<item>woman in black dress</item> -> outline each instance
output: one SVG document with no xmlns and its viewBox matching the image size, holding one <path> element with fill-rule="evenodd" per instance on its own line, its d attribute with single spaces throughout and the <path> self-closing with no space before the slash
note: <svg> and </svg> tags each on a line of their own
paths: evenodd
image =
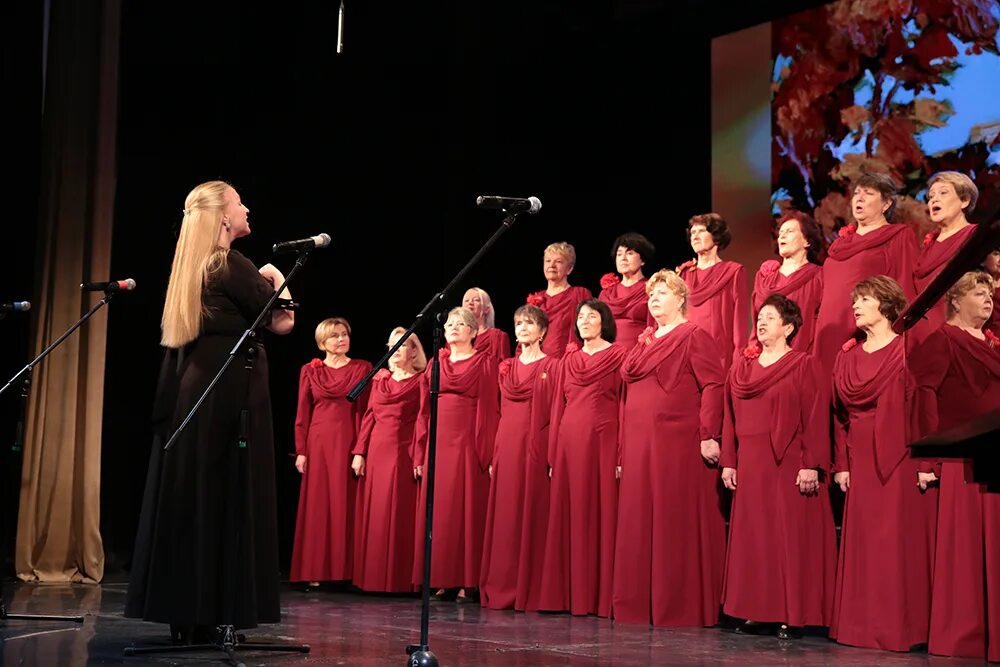
<svg viewBox="0 0 1000 667">
<path fill-rule="evenodd" d="M 166 348 L 153 412 L 153 444 L 129 584 L 125 615 L 168 624 L 177 642 L 205 641 L 217 624 L 246 628 L 280 620 L 273 439 L 266 353 L 259 339 L 247 342 L 169 452 L 162 448 L 219 370 L 235 344 L 285 279 L 270 263 L 259 270 L 229 244 L 250 233 L 247 211 L 235 189 L 222 181 L 211 181 L 195 187 L 187 197 L 162 316 L 162 345 Z M 281 335 L 291 331 L 294 321 L 291 311 L 275 310 L 266 328 Z"/>
</svg>

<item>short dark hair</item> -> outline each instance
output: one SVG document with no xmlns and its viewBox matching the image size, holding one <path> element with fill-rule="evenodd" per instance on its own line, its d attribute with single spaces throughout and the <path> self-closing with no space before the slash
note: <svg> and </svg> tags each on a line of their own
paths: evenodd
<svg viewBox="0 0 1000 667">
<path fill-rule="evenodd" d="M 801 311 L 797 303 L 781 293 L 772 293 L 766 297 L 762 303 L 758 313 L 766 306 L 773 306 L 779 315 L 783 324 L 793 326 L 791 333 L 786 337 L 786 341 L 789 345 L 795 337 L 802 325 L 802 316 Z"/>
<path fill-rule="evenodd" d="M 549 320 L 545 311 L 538 307 L 530 304 L 525 304 L 516 309 L 514 316 L 515 321 L 520 317 L 537 323 L 543 332 L 547 332 L 549 325 Z"/>
<path fill-rule="evenodd" d="M 723 217 L 716 213 L 707 213 L 693 216 L 688 222 L 687 227 L 689 238 L 692 227 L 696 225 L 703 225 L 712 236 L 715 244 L 720 250 L 724 250 L 731 242 L 732 236 L 727 223 Z"/>
<path fill-rule="evenodd" d="M 584 306 L 588 307 L 597 312 L 601 315 L 601 338 L 612 343 L 615 341 L 617 332 L 616 324 L 612 313 L 609 306 L 605 303 L 595 298 L 591 298 L 580 302 L 577 306 L 574 317 L 578 318 L 581 310 Z M 577 338 L 582 341 L 579 330 L 574 321 L 574 332 Z"/>
<path fill-rule="evenodd" d="M 850 191 L 851 195 L 860 187 L 870 188 L 878 191 L 883 199 L 890 202 L 890 206 L 885 212 L 885 216 L 886 220 L 891 222 L 893 214 L 896 208 L 898 189 L 898 185 L 892 176 L 888 174 L 865 172 L 851 183 Z"/>
<path fill-rule="evenodd" d="M 616 258 L 618 249 L 621 247 L 637 252 L 644 263 L 648 263 L 652 261 L 655 253 L 655 247 L 644 235 L 633 232 L 626 232 L 615 239 L 611 249 L 611 255 L 613 262 Z"/>
<path fill-rule="evenodd" d="M 775 229 L 775 236 L 786 221 L 794 220 L 798 222 L 801 233 L 809 244 L 806 250 L 808 262 L 819 264 L 825 247 L 823 233 L 815 219 L 807 213 L 795 210 L 787 212 L 778 219 Z"/>
<path fill-rule="evenodd" d="M 870 296 L 879 301 L 879 309 L 882 315 L 891 322 L 895 321 L 907 306 L 907 299 L 900 285 L 893 278 L 883 275 L 877 275 L 866 279 L 858 283 L 851 292 L 851 303 L 860 296 Z"/>
</svg>

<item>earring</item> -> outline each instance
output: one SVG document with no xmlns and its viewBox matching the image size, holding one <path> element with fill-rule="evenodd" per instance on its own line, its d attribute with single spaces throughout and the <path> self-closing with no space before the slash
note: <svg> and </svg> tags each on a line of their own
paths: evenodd
<svg viewBox="0 0 1000 667">
<path fill-rule="evenodd" d="M 223 227 L 228 231 L 231 227 L 231 223 L 227 220 L 229 219 L 223 219 Z"/>
</svg>

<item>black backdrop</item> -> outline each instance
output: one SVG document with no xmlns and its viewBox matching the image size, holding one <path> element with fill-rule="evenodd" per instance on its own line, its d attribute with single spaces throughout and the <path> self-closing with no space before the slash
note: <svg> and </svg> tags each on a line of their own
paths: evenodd
<svg viewBox="0 0 1000 667">
<path fill-rule="evenodd" d="M 597 291 L 599 276 L 613 269 L 609 248 L 616 234 L 633 229 L 647 235 L 658 247 L 656 269 L 686 259 L 685 220 L 710 208 L 710 38 L 819 2 L 658 2 L 653 0 L 401 3 L 346 0 L 345 53 L 336 55 L 336 2 L 245 3 L 229 0 L 217 2 L 123 3 L 118 172 L 112 275 L 93 279 L 134 277 L 140 289 L 110 306 L 102 472 L 102 526 L 109 573 L 128 565 L 148 458 L 150 410 L 159 359 L 158 324 L 184 196 L 198 182 L 220 177 L 234 184 L 250 209 L 251 235 L 236 246 L 259 265 L 271 261 L 287 273 L 293 259 L 269 253 L 272 243 L 328 232 L 334 244 L 313 256 L 291 289 L 301 306 L 293 335 L 268 338 L 278 466 L 282 562 L 289 560 L 298 482 L 291 458 L 298 369 L 316 354 L 312 328 L 324 317 L 343 315 L 353 323 L 352 356 L 377 360 L 391 327 L 406 324 L 498 227 L 501 215 L 475 208 L 476 195 L 538 196 L 545 206 L 537 216 L 523 216 L 461 286 L 481 286 L 493 297 L 498 325 L 511 331 L 510 316 L 528 292 L 542 288 L 541 251 L 549 243 L 566 239 L 576 246 L 579 260 L 571 281 Z M 17 10 L 5 30 L 25 56 L 13 76 L 18 126 L 29 145 L 16 158 L 19 180 L 8 182 L 24 225 L 3 232 L 19 247 L 31 248 L 37 193 L 41 10 Z M 27 327 L 7 324 L 3 331 L 4 369 L 13 374 L 27 356 Z M 30 257 L 25 253 L 3 299 L 30 298 Z M 3 416 L 13 432 L 15 400 L 3 397 Z"/>
</svg>

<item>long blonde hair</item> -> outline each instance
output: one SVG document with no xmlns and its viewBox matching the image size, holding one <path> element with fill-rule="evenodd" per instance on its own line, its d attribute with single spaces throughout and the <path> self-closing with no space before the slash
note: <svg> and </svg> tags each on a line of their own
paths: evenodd
<svg viewBox="0 0 1000 667">
<path fill-rule="evenodd" d="M 184 215 L 172 265 L 161 323 L 161 345 L 171 348 L 180 348 L 200 336 L 205 309 L 202 296 L 203 288 L 209 278 L 226 267 L 228 251 L 218 246 L 218 242 L 229 184 L 222 181 L 210 181 L 196 186 L 185 198 Z"/>
<path fill-rule="evenodd" d="M 413 363 L 413 367 L 416 372 L 422 372 L 427 366 L 427 359 L 424 349 L 420 340 L 415 334 L 411 334 L 404 344 L 412 348 L 414 354 Z M 390 333 L 390 341 L 392 336 L 405 334 L 407 330 L 402 327 L 395 327 Z M 395 366 L 390 357 L 388 363 L 389 370 L 395 370 Z"/>
</svg>

